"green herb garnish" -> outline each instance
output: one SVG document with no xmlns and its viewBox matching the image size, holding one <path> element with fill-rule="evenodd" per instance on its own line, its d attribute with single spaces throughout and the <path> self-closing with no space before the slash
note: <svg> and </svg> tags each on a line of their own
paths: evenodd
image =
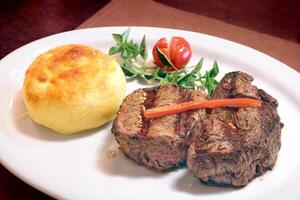
<svg viewBox="0 0 300 200">
<path fill-rule="evenodd" d="M 147 66 L 146 62 L 147 60 L 146 38 L 145 34 L 139 44 L 129 39 L 130 27 L 124 33 L 120 34 L 112 34 L 113 37 L 116 43 L 117 44 L 109 49 L 109 55 L 119 54 L 120 58 L 120 64 L 122 68 L 125 75 L 130 78 L 133 77 L 138 76 L 154 84 L 176 84 L 182 87 L 196 90 L 200 89 L 203 90 L 207 90 L 208 95 L 211 96 L 213 93 L 218 83 L 219 82 L 215 79 L 219 72 L 218 64 L 214 60 L 213 67 L 202 75 L 201 71 L 204 59 L 202 57 L 196 66 L 187 67 L 175 71 L 169 72 L 165 71 L 167 67 L 174 67 L 167 57 L 157 48 L 160 59 L 165 66 L 164 68 L 156 66 Z"/>
<path fill-rule="evenodd" d="M 124 33 L 120 34 L 112 34 L 113 38 L 116 42 L 116 46 L 111 47 L 109 50 L 109 55 L 119 54 L 121 59 L 121 66 L 125 75 L 128 77 L 140 76 L 147 79 L 147 80 L 151 79 L 152 74 L 147 72 L 148 68 L 146 65 L 147 55 L 148 57 L 146 46 L 146 39 L 145 34 L 143 37 L 140 43 L 141 44 L 136 43 L 132 40 L 127 39 L 129 38 L 130 28 L 128 28 Z"/>
</svg>

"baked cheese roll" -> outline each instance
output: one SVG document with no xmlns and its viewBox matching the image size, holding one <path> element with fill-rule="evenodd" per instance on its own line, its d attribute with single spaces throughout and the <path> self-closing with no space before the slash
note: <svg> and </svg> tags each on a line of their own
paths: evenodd
<svg viewBox="0 0 300 200">
<path fill-rule="evenodd" d="M 58 47 L 50 50 L 37 57 L 29 67 L 26 72 L 23 87 L 23 93 L 24 101 L 30 117 L 37 123 L 63 134 L 70 134 L 93 128 L 98 127 L 113 119 L 122 101 L 125 94 L 126 81 L 121 68 L 114 58 L 95 49 L 84 45 L 71 44 Z"/>
</svg>

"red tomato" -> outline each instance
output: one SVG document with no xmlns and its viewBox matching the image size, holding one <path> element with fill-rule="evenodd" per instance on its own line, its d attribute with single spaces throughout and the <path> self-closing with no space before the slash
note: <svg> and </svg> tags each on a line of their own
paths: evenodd
<svg viewBox="0 0 300 200">
<path fill-rule="evenodd" d="M 162 39 L 158 40 L 153 49 L 152 52 L 154 60 L 154 61 L 158 66 L 162 67 L 164 66 L 161 62 L 158 56 L 157 52 L 156 47 L 160 49 L 162 53 L 164 53 L 165 56 L 169 59 L 170 59 L 170 56 L 168 48 L 168 44 L 166 38 L 160 38 Z"/>
<path fill-rule="evenodd" d="M 189 43 L 183 38 L 181 37 L 177 37 L 173 36 L 171 40 L 170 45 L 169 46 L 166 38 L 161 38 L 155 45 L 152 52 L 153 54 L 154 61 L 158 66 L 163 67 L 164 67 L 157 54 L 157 52 L 156 47 L 160 49 L 160 50 L 170 61 L 176 69 L 180 69 L 184 67 L 189 61 L 191 57 L 192 54 Z M 176 70 L 172 67 L 169 67 L 168 66 L 167 71 L 173 71 Z"/>
</svg>

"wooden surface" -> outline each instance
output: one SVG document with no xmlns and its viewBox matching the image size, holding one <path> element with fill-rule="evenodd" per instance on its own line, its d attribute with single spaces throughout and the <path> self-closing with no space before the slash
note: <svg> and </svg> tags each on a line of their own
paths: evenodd
<svg viewBox="0 0 300 200">
<path fill-rule="evenodd" d="M 18 47 L 41 37 L 75 28 L 86 28 L 118 25 L 129 26 L 148 26 L 165 27 L 189 30 L 212 35 L 231 40 L 251 47 L 267 54 L 300 71 L 300 32 L 299 1 L 291 0 L 260 0 L 256 1 L 248 0 L 241 1 L 237 0 L 203 0 L 199 1 L 177 0 L 159 0 L 155 1 L 147 0 L 114 0 L 102 8 L 108 1 L 91 0 L 85 1 L 81 0 L 46 0 L 42 1 L 32 0 L 0 0 L 0 35 L 1 41 L 0 58 Z M 52 199 L 52 198 L 36 190 L 13 175 L 0 165 L 0 199 Z M 98 10 L 95 15 L 85 21 L 84 20 Z"/>
<path fill-rule="evenodd" d="M 53 34 L 74 29 L 81 23 L 91 16 L 109 2 L 109 0 L 45 0 L 41 1 L 37 0 L 0 0 L 0 59 L 12 51 L 19 47 L 37 39 Z M 27 199 L 32 200 L 41 199 L 45 200 L 54 199 L 28 185 L 16 177 L 0 164 L 0 200 L 12 200 Z"/>
<path fill-rule="evenodd" d="M 155 0 L 160 3 L 200 15 L 205 16 L 223 21 L 223 22 L 246 28 L 258 32 L 264 33 L 295 42 L 300 43 L 300 0 L 234 0 L 204 0 L 198 1 L 176 0 Z"/>
<path fill-rule="evenodd" d="M 251 47 L 269 55 L 277 59 L 300 72 L 300 44 L 295 42 L 289 41 L 263 33 L 261 33 L 245 28 L 226 23 L 222 21 L 204 16 L 192 13 L 171 7 L 165 5 L 154 1 L 148 0 L 134 1 L 136 0 L 114 0 L 78 27 L 79 28 L 83 28 L 107 26 L 121 25 L 128 26 L 153 26 L 174 28 L 194 31 L 216 36 L 243 44 Z"/>
<path fill-rule="evenodd" d="M 81 23 L 91 16 L 109 2 L 109 0 L 41 0 L 43 1 L 35 0 L 0 0 L 0 59 L 12 51 L 30 42 L 46 36 L 65 31 L 73 30 Z"/>
</svg>

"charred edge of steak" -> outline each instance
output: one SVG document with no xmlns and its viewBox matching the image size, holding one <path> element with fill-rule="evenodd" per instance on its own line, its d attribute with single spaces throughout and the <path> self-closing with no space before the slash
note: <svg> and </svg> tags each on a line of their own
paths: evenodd
<svg viewBox="0 0 300 200">
<path fill-rule="evenodd" d="M 144 118 L 142 113 L 144 108 L 148 108 L 153 106 L 153 99 L 155 98 L 155 94 L 156 90 L 150 89 L 138 89 L 124 99 L 123 102 L 127 102 L 121 104 L 118 112 L 115 119 L 113 120 L 112 133 L 116 135 L 116 134 L 120 134 L 129 136 L 135 136 L 133 137 L 144 135 L 143 133 L 147 131 L 149 125 L 149 120 Z"/>
<path fill-rule="evenodd" d="M 115 138 L 119 145 L 120 150 L 122 151 L 124 155 L 130 157 L 131 148 L 135 149 L 141 147 L 133 145 L 136 143 L 139 143 L 139 140 L 143 139 L 148 131 L 149 125 L 149 119 L 144 118 L 142 113 L 144 108 L 149 108 L 153 106 L 153 101 L 155 97 L 156 89 L 145 88 L 147 89 L 140 89 L 136 90 L 131 94 L 126 97 L 123 101 L 127 103 L 121 103 L 118 113 L 113 121 L 113 125 L 111 130 L 115 137 Z"/>
<path fill-rule="evenodd" d="M 278 105 L 276 99 L 272 97 L 262 90 L 257 89 L 256 87 L 251 85 L 252 77 L 242 72 L 234 72 L 226 75 L 219 84 L 213 98 L 244 97 L 258 98 L 262 100 L 262 108 L 246 108 L 232 109 L 220 108 L 212 110 L 212 112 L 203 123 L 202 128 L 202 134 L 196 137 L 189 149 L 187 163 L 190 170 L 204 182 L 212 182 L 223 185 L 231 185 L 235 187 L 242 187 L 249 183 L 254 178 L 273 168 L 275 162 L 281 145 L 280 138 L 281 130 L 283 126 L 276 109 Z"/>
<path fill-rule="evenodd" d="M 190 127 L 194 125 L 198 120 L 203 118 L 202 115 L 205 115 L 205 111 L 202 110 L 168 116 L 156 119 L 148 119 L 144 118 L 142 113 L 143 107 L 148 108 L 198 99 L 204 99 L 204 93 L 184 89 L 173 85 L 163 85 L 157 88 L 145 89 L 138 90 L 127 96 L 120 107 L 120 109 L 114 121 L 112 130 L 123 154 L 140 164 L 142 164 L 150 168 L 164 171 L 185 165 L 187 151 L 189 144 L 187 141 L 190 137 Z M 130 119 L 135 117 L 141 120 Z M 143 99 L 140 101 L 135 101 L 139 99 Z"/>
<path fill-rule="evenodd" d="M 243 72 L 238 71 L 234 72 L 227 73 L 218 85 L 213 95 L 213 99 L 225 98 L 240 97 L 245 97 L 258 99 L 259 97 L 257 87 L 252 85 L 251 82 L 254 80 L 253 77 Z"/>
<path fill-rule="evenodd" d="M 148 166 L 153 166 L 154 168 L 161 169 L 171 168 L 175 164 L 181 162 L 182 153 L 181 148 L 181 140 L 178 140 L 176 127 L 178 123 L 179 117 L 176 113 L 175 115 L 169 115 L 164 117 L 158 118 L 154 118 L 150 120 L 150 126 L 147 135 L 149 139 L 145 148 L 144 152 L 149 159 Z M 183 100 L 185 92 L 183 89 L 178 87 L 174 85 L 163 85 L 158 88 L 156 93 L 156 97 L 154 101 L 154 106 L 157 107 L 179 103 Z"/>
</svg>

